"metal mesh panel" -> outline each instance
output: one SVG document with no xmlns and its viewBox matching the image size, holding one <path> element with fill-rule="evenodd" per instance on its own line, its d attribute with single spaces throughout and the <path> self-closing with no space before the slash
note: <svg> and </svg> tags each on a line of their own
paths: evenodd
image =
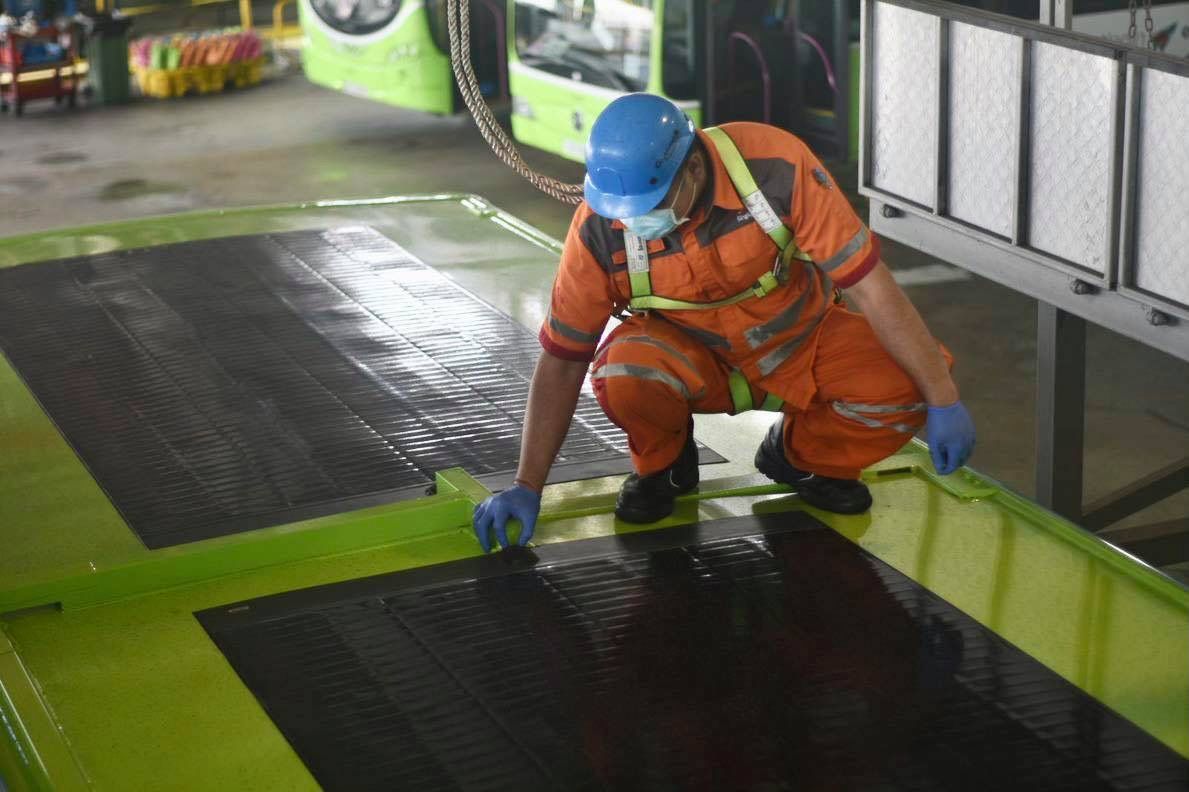
<svg viewBox="0 0 1189 792">
<path fill-rule="evenodd" d="M 1106 58 L 1038 42 L 1034 44 L 1031 102 L 1029 220 L 1030 245 L 1104 275 L 1107 264 L 1107 236 L 1110 224 L 1109 210 L 1110 168 L 1113 157 L 1111 133 L 1115 63 Z"/>
<path fill-rule="evenodd" d="M 1144 69 L 1139 124 L 1139 175 L 1136 257 L 1136 286 L 1189 307 L 1189 162 L 1189 77 Z"/>
<path fill-rule="evenodd" d="M 455 466 L 510 478 L 515 469 L 528 385 L 539 350 L 535 335 L 370 228 L 356 227 L 202 241 L 28 265 L 0 271 L 0 346 L 132 528 L 149 547 L 159 547 L 421 495 L 437 470 Z M 607 420 L 593 398 L 584 397 L 559 458 L 559 477 L 630 471 L 624 434 Z"/>
<path fill-rule="evenodd" d="M 884 3 L 876 3 L 874 10 L 874 72 L 872 122 L 871 170 L 873 186 L 930 208 L 935 203 L 938 96 L 938 46 L 939 24 L 935 17 Z"/>
<path fill-rule="evenodd" d="M 666 789 L 1029 790 L 1182 789 L 1189 780 L 1187 762 L 964 614 L 803 513 L 729 519 L 631 537 L 547 546 L 538 558 L 504 554 L 254 601 L 198 614 L 199 619 L 325 789 Z"/>
<path fill-rule="evenodd" d="M 949 213 L 954 217 L 1004 237 L 1012 236 L 1017 148 L 1020 108 L 1020 58 L 1022 39 L 1002 33 L 954 22 L 950 30 L 950 91 L 951 103 L 949 123 Z"/>
</svg>

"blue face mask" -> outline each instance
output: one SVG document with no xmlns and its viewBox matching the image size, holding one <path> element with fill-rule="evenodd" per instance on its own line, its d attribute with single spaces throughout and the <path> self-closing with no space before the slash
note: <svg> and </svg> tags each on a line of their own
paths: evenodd
<svg viewBox="0 0 1189 792">
<path fill-rule="evenodd" d="M 636 217 L 624 219 L 622 222 L 627 229 L 636 235 L 646 240 L 654 240 L 659 239 L 667 235 L 677 228 L 683 221 L 678 220 L 671 208 L 654 210 Z"/>
<path fill-rule="evenodd" d="M 659 239 L 671 233 L 682 224 L 688 221 L 688 217 L 678 219 L 671 206 L 663 209 L 655 209 L 642 215 L 624 219 L 621 221 L 629 231 L 645 240 L 654 240 Z M 684 181 L 674 197 L 673 204 L 677 203 L 684 185 Z"/>
</svg>

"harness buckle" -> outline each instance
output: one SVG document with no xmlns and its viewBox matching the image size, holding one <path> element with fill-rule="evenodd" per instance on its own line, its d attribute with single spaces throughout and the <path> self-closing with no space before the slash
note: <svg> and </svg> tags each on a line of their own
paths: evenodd
<svg viewBox="0 0 1189 792">
<path fill-rule="evenodd" d="M 772 274 L 780 285 L 784 285 L 788 283 L 789 279 L 789 268 L 787 264 L 786 254 L 784 250 L 779 250 L 775 257 L 772 270 Z"/>
</svg>

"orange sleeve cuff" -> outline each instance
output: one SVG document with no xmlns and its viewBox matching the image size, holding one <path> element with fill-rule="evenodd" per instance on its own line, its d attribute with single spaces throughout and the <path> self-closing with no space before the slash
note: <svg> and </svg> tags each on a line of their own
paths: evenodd
<svg viewBox="0 0 1189 792">
<path fill-rule="evenodd" d="M 549 336 L 543 324 L 538 335 L 540 345 L 544 351 L 558 358 L 569 361 L 589 363 L 595 353 L 594 346 L 588 350 L 573 350 L 559 344 Z"/>
<path fill-rule="evenodd" d="M 866 277 L 880 260 L 880 240 L 873 232 L 870 237 L 871 241 L 869 252 L 857 265 L 841 278 L 833 278 L 834 285 L 841 289 L 850 288 Z"/>
</svg>

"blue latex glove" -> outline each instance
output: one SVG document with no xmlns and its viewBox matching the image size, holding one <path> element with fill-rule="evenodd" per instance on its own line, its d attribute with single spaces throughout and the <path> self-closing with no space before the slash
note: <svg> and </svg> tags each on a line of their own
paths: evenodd
<svg viewBox="0 0 1189 792">
<path fill-rule="evenodd" d="M 512 487 L 488 498 L 476 507 L 473 516 L 473 530 L 485 553 L 490 552 L 491 546 L 490 530 L 494 525 L 496 537 L 501 548 L 507 548 L 509 544 L 507 536 L 507 524 L 510 517 L 520 521 L 521 527 L 518 544 L 522 546 L 526 545 L 533 535 L 540 508 L 541 495 L 519 483 Z"/>
<path fill-rule="evenodd" d="M 959 401 L 945 407 L 928 407 L 927 438 L 933 463 L 938 473 L 944 475 L 951 473 L 966 463 L 975 446 L 975 430 L 972 418 L 962 403 Z"/>
</svg>

